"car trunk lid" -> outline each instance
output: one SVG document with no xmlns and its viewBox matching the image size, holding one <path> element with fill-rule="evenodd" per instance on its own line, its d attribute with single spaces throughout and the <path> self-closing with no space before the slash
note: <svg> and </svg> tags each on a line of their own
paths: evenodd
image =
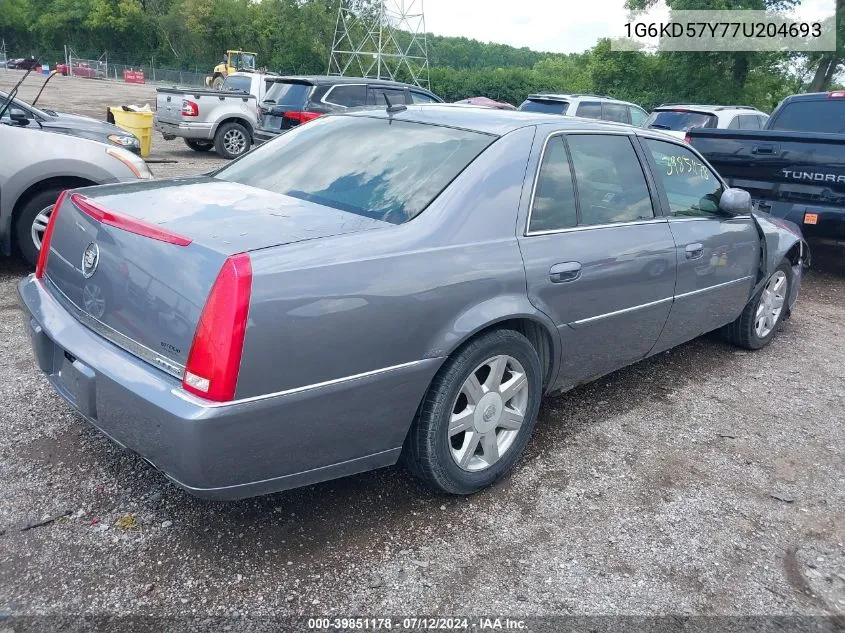
<svg viewBox="0 0 845 633">
<path fill-rule="evenodd" d="M 202 177 L 163 182 L 131 183 L 90 188 L 65 196 L 55 216 L 43 276 L 48 289 L 73 315 L 107 339 L 177 377 L 181 377 L 197 324 L 213 283 L 227 258 L 235 254 L 296 242 L 386 227 L 390 224 L 240 184 Z"/>
</svg>

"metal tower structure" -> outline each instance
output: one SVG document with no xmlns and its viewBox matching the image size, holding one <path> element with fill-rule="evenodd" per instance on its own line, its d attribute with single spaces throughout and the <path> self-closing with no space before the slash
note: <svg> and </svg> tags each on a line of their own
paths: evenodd
<svg viewBox="0 0 845 633">
<path fill-rule="evenodd" d="M 429 69 L 423 0 L 365 0 L 361 2 L 343 2 L 339 10 L 327 74 L 339 76 L 354 76 L 401 81 L 429 88 Z"/>
</svg>

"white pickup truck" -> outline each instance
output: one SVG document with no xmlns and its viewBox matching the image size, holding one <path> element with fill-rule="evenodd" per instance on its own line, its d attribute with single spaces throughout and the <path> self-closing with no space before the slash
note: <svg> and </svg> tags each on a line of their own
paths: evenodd
<svg viewBox="0 0 845 633">
<path fill-rule="evenodd" d="M 221 90 L 173 87 L 157 89 L 155 127 L 167 139 L 182 137 L 190 148 L 196 151 L 208 151 L 213 148 L 224 158 L 231 159 L 241 155 L 251 148 L 260 104 L 269 86 L 277 80 L 279 76 L 256 73 L 240 72 L 231 74 L 225 80 Z"/>
</svg>

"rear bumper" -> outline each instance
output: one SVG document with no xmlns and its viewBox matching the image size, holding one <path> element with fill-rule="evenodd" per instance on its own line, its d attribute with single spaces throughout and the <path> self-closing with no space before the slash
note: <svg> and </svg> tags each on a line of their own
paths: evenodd
<svg viewBox="0 0 845 633">
<path fill-rule="evenodd" d="M 253 135 L 254 144 L 259 145 L 271 140 L 279 136 L 281 132 L 271 132 L 264 130 L 260 128 L 255 128 Z"/>
<path fill-rule="evenodd" d="M 18 285 L 19 297 L 38 365 L 59 394 L 92 424 L 117 443 L 141 455 L 177 485 L 197 496 L 219 500 L 244 498 L 304 485 L 394 464 L 419 401 L 440 364 L 440 359 L 425 359 L 373 375 L 299 389 L 268 397 L 222 404 L 208 402 L 184 393 L 179 381 L 107 341 L 74 319 L 32 274 Z"/>
<path fill-rule="evenodd" d="M 185 138 L 211 140 L 212 136 L 212 126 L 208 123 L 173 123 L 156 120 L 155 125 L 156 130 L 166 135 L 170 135 Z"/>
</svg>

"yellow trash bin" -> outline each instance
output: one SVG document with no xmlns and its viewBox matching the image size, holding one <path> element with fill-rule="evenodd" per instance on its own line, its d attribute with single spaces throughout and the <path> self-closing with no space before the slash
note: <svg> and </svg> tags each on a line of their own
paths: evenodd
<svg viewBox="0 0 845 633">
<path fill-rule="evenodd" d="M 154 113 L 147 111 L 136 112 L 123 110 L 121 107 L 110 107 L 109 110 L 114 120 L 114 124 L 122 129 L 132 133 L 139 139 L 141 148 L 141 156 L 146 157 L 150 155 Z"/>
</svg>

